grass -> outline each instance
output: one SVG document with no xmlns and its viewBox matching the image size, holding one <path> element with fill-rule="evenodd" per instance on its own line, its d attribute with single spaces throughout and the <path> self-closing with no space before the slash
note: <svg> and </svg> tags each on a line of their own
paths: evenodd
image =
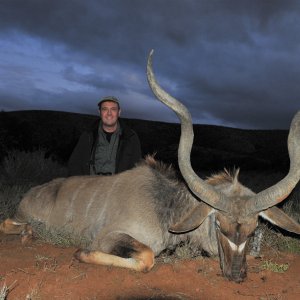
<svg viewBox="0 0 300 300">
<path fill-rule="evenodd" d="M 275 252 L 279 251 L 300 254 L 300 237 L 295 234 L 291 234 L 277 227 L 270 224 L 269 222 L 260 220 L 261 221 L 259 226 L 263 232 L 262 243 L 261 247 L 263 252 L 266 248 L 267 251 L 271 250 Z M 256 192 L 259 192 L 275 184 L 283 178 L 287 174 L 277 171 L 274 172 L 270 171 L 259 172 L 251 171 L 241 171 L 240 175 L 240 179 L 242 183 Z M 281 205 L 281 209 L 292 218 L 296 221 L 300 223 L 300 184 L 298 184 L 288 197 Z"/>
<path fill-rule="evenodd" d="M 196 249 L 194 245 L 193 247 L 188 240 L 187 242 L 181 242 L 176 248 L 172 250 L 168 249 L 162 252 L 156 260 L 158 262 L 169 263 L 173 263 L 177 261 L 177 260 L 192 259 L 202 257 L 203 252 L 202 251 L 200 247 Z"/>
<path fill-rule="evenodd" d="M 4 300 L 8 297 L 7 296 L 11 290 L 12 290 L 15 285 L 16 281 L 15 281 L 9 286 L 8 286 L 5 284 L 3 284 L 2 288 L 0 290 L 0 300 Z"/>
<path fill-rule="evenodd" d="M 13 185 L 8 185 L 1 181 L 0 184 L 0 221 L 4 220 L 5 219 L 14 214 L 15 210 L 16 210 L 17 206 L 21 200 L 22 196 L 31 186 L 31 184 Z"/>
<path fill-rule="evenodd" d="M 36 263 L 35 264 L 38 269 L 43 269 L 41 270 L 46 271 L 55 272 L 58 266 L 58 263 L 56 259 L 52 257 L 49 257 L 40 255 L 36 255 L 35 258 Z"/>
<path fill-rule="evenodd" d="M 292 194 L 287 198 L 289 199 L 285 202 L 284 203 L 282 208 L 284 211 L 286 213 L 295 220 L 295 221 L 300 222 L 300 196 L 300 190 L 297 185 Z"/>
<path fill-rule="evenodd" d="M 265 223 L 260 225 L 261 228 L 263 228 L 263 232 L 261 244 L 261 253 L 271 253 L 271 252 L 276 255 L 280 252 L 283 252 L 295 254 L 300 254 L 300 239 L 296 236 L 294 237 L 285 235 L 289 233 L 282 233 L 276 228 L 268 224 Z M 251 249 L 251 242 L 249 246 Z"/>
<path fill-rule="evenodd" d="M 9 291 L 8 287 L 4 284 L 0 290 L 0 300 L 5 300 L 7 296 Z"/>
<path fill-rule="evenodd" d="M 47 157 L 46 150 L 41 149 L 33 152 L 29 152 L 16 150 L 9 152 L 7 156 L 2 160 L 1 168 L 0 179 L 8 185 L 35 185 L 47 182 L 54 178 L 60 177 L 64 177 L 67 175 L 66 168 L 65 168 L 50 157 Z"/>
<path fill-rule="evenodd" d="M 37 289 L 33 289 L 30 291 L 31 292 L 27 294 L 25 300 L 37 300 L 42 299 L 39 295 L 39 291 Z"/>
<path fill-rule="evenodd" d="M 279 243 L 279 250 L 285 252 L 300 254 L 300 240 L 298 239 L 293 238 L 289 237 L 283 236 Z"/>
<path fill-rule="evenodd" d="M 5 219 L 13 215 L 24 193 L 30 189 L 33 186 L 47 182 L 54 178 L 67 176 L 67 169 L 50 158 L 46 156 L 46 150 L 38 150 L 34 152 L 27 152 L 15 150 L 9 153 L 3 160 L 0 166 L 0 222 Z"/>
<path fill-rule="evenodd" d="M 33 220 L 30 223 L 33 229 L 34 233 L 34 237 L 42 241 L 56 245 L 60 247 L 65 247 L 63 248 L 74 246 L 87 248 L 91 241 L 91 240 L 85 237 L 80 235 L 73 232 L 73 230 L 66 227 L 57 228 L 55 227 L 47 228 L 43 223 Z"/>
<path fill-rule="evenodd" d="M 273 262 L 270 260 L 266 260 L 260 265 L 260 269 L 263 270 L 269 270 L 273 272 L 279 273 L 283 273 L 287 271 L 289 268 L 289 264 L 280 264 Z"/>
</svg>

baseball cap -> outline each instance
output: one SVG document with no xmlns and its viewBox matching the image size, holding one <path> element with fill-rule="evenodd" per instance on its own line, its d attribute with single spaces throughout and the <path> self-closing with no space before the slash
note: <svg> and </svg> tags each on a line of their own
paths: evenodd
<svg viewBox="0 0 300 300">
<path fill-rule="evenodd" d="M 100 108 L 102 103 L 106 101 L 111 101 L 117 103 L 119 108 L 120 108 L 120 104 L 118 99 L 116 97 L 112 96 L 106 96 L 102 98 L 101 99 L 98 103 L 98 107 Z"/>
</svg>

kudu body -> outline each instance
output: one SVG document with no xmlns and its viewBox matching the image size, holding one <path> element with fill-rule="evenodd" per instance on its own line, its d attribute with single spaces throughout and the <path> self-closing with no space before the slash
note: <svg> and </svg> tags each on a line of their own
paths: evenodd
<svg viewBox="0 0 300 300">
<path fill-rule="evenodd" d="M 238 182 L 238 172 L 232 175 L 225 172 L 215 175 L 205 181 L 198 177 L 191 168 L 190 153 L 193 141 L 193 134 L 191 118 L 185 106 L 165 92 L 156 82 L 152 69 L 152 52 L 148 58 L 147 72 L 149 85 L 158 99 L 175 111 L 181 121 L 181 135 L 178 154 L 179 167 L 185 183 L 178 181 L 173 170 L 156 161 L 150 155 L 140 164 L 133 169 L 111 177 L 91 176 L 81 176 L 57 179 L 43 185 L 32 188 L 23 198 L 14 217 L 6 220 L 0 226 L 0 231 L 7 233 L 23 233 L 24 237 L 31 233 L 30 221 L 40 221 L 50 228 L 63 228 L 75 234 L 85 237 L 91 241 L 87 249 L 77 251 L 74 257 L 83 262 L 124 267 L 141 271 L 149 271 L 154 264 L 154 257 L 167 248 L 173 248 L 182 241 L 189 240 L 191 244 L 204 250 L 211 255 L 219 255 L 220 263 L 224 276 L 237 282 L 242 281 L 246 276 L 246 245 L 257 226 L 259 216 L 289 231 L 300 234 L 300 225 L 275 206 L 288 196 L 299 180 L 300 176 L 300 111 L 295 116 L 291 125 L 288 142 L 291 165 L 288 175 L 275 185 L 257 194 Z"/>
</svg>

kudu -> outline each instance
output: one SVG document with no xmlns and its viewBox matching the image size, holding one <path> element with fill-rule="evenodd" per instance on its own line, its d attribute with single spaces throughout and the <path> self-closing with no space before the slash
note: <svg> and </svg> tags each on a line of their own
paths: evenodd
<svg viewBox="0 0 300 300">
<path fill-rule="evenodd" d="M 178 153 L 179 167 L 185 183 L 178 180 L 172 168 L 168 167 L 149 156 L 133 169 L 111 177 L 93 176 L 80 176 L 57 179 L 43 185 L 32 188 L 23 198 L 14 217 L 6 220 L 0 226 L 0 231 L 7 233 L 22 233 L 24 238 L 32 233 L 30 222 L 34 220 L 43 223 L 49 228 L 64 228 L 75 234 L 79 234 L 91 240 L 87 249 L 76 251 L 75 256 L 81 262 L 124 267 L 140 271 L 149 271 L 154 264 L 154 257 L 167 248 L 174 248 L 179 242 L 187 240 L 196 247 L 200 247 L 211 255 L 219 255 L 220 265 L 225 277 L 236 282 L 242 281 L 246 276 L 246 248 L 249 238 L 256 229 L 259 216 L 291 232 L 300 234 L 300 225 L 275 206 L 286 198 L 298 182 L 300 175 L 300 111 L 295 115 L 290 128 L 288 143 L 291 164 L 288 175 L 275 185 L 257 194 L 240 184 L 237 178 L 238 172 L 232 175 L 222 172 L 204 181 L 196 175 L 191 166 L 190 155 L 193 139 L 193 132 L 190 114 L 185 106 L 165 92 L 157 83 L 152 70 L 152 52 L 148 59 L 147 72 L 149 85 L 158 99 L 176 112 L 181 121 L 181 134 Z"/>
</svg>

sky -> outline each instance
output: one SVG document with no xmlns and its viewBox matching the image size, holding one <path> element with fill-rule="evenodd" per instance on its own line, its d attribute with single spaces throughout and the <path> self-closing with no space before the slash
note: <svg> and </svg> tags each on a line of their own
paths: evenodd
<svg viewBox="0 0 300 300">
<path fill-rule="evenodd" d="M 191 113 L 194 124 L 209 124 L 248 129 L 288 129 L 293 116 L 300 108 L 300 1 L 294 0 L 95 0 L 0 0 L 0 111 L 33 110 L 53 110 L 98 115 L 97 104 L 101 97 L 112 95 L 120 99 L 123 117 L 168 122 L 179 122 L 175 113 L 158 101 L 150 90 L 146 75 L 146 65 L 149 52 L 154 48 L 153 69 L 159 84 L 171 95 L 185 104 Z"/>
</svg>

